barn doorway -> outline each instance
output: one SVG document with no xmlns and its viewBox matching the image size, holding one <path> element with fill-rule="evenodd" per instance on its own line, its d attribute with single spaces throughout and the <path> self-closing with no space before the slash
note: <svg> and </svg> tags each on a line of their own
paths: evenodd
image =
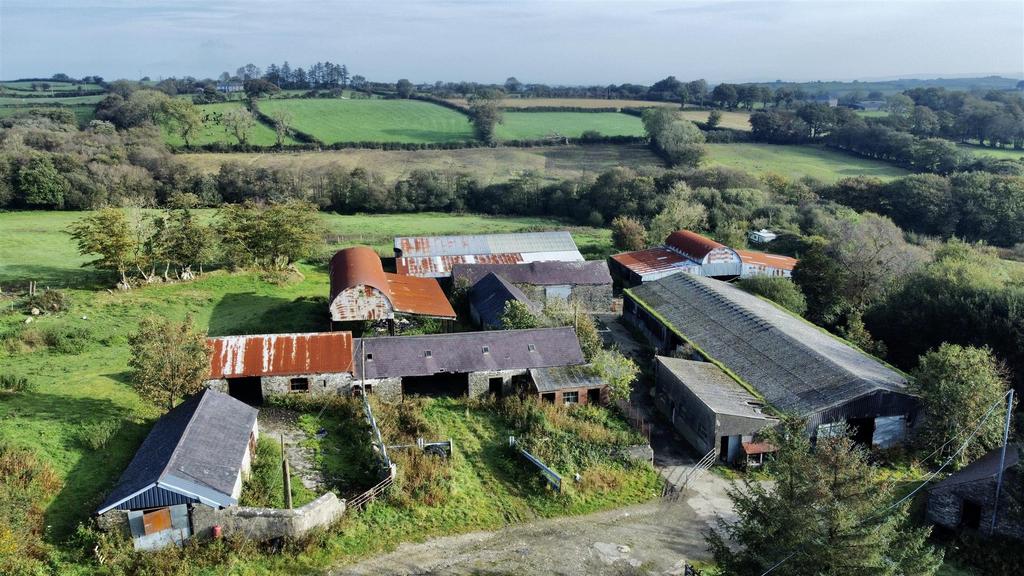
<svg viewBox="0 0 1024 576">
<path fill-rule="evenodd" d="M 501 377 L 493 377 L 489 379 L 488 388 L 488 393 L 492 396 L 496 397 L 500 397 L 503 395 L 504 385 L 504 379 Z"/>
<path fill-rule="evenodd" d="M 981 507 L 978 503 L 963 499 L 961 507 L 960 527 L 974 529 L 979 529 L 981 522 Z"/>
<path fill-rule="evenodd" d="M 440 373 L 427 376 L 411 376 L 402 378 L 402 395 L 413 395 L 459 397 L 467 395 L 469 388 L 469 373 Z"/>
<path fill-rule="evenodd" d="M 233 378 L 227 379 L 228 385 L 228 395 L 252 406 L 261 406 L 263 402 L 261 379 L 260 377 L 245 377 L 243 378 Z"/>
<path fill-rule="evenodd" d="M 587 390 L 587 403 L 596 405 L 601 403 L 601 388 L 592 388 Z"/>
<path fill-rule="evenodd" d="M 875 428 L 875 419 L 871 417 L 869 418 L 851 418 L 847 420 L 847 424 L 849 431 L 852 435 L 853 440 L 858 444 L 866 447 L 871 448 L 873 440 Z"/>
</svg>

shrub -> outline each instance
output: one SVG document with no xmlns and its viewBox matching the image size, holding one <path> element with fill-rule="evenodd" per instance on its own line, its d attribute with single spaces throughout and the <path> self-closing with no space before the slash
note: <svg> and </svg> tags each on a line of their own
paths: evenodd
<svg viewBox="0 0 1024 576">
<path fill-rule="evenodd" d="M 0 374 L 0 390 L 11 392 L 27 392 L 35 390 L 35 383 L 22 376 L 18 376 L 11 374 Z"/>
<path fill-rule="evenodd" d="M 50 466 L 38 459 L 34 453 L 28 450 L 0 444 L 0 574 L 47 574 L 44 563 L 49 548 L 43 538 L 45 528 L 43 503 L 48 501 L 60 490 L 61 482 L 56 473 Z"/>
<path fill-rule="evenodd" d="M 55 313 L 66 311 L 70 306 L 70 299 L 62 290 L 48 289 L 30 296 L 25 300 L 25 306 L 29 309 L 36 308 L 44 312 Z"/>
<path fill-rule="evenodd" d="M 115 420 L 100 420 L 79 425 L 75 433 L 76 440 L 80 445 L 93 451 L 102 449 L 106 446 L 110 439 L 117 431 L 119 427 L 119 422 Z"/>
<path fill-rule="evenodd" d="M 79 354 L 85 351 L 93 341 L 93 336 L 89 330 L 82 327 L 74 327 L 66 325 L 61 325 L 45 329 L 42 333 L 43 341 L 47 347 L 58 353 L 72 355 Z"/>
</svg>

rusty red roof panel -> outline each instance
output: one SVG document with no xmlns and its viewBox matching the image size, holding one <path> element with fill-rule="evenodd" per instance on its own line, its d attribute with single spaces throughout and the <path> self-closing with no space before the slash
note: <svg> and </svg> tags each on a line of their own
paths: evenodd
<svg viewBox="0 0 1024 576">
<path fill-rule="evenodd" d="M 412 314 L 444 318 L 455 318 L 456 314 L 436 279 L 385 273 L 388 283 L 391 301 L 395 311 Z"/>
<path fill-rule="evenodd" d="M 698 261 L 702 260 L 707 254 L 716 249 L 722 248 L 726 248 L 724 245 L 694 232 L 687 230 L 681 230 L 672 233 L 665 239 L 665 244 L 685 254 Z"/>
<path fill-rule="evenodd" d="M 352 337 L 350 332 L 250 335 L 208 338 L 207 341 L 212 350 L 210 378 L 222 378 L 351 372 L 353 360 L 352 353 Z"/>
<path fill-rule="evenodd" d="M 764 442 L 741 442 L 743 452 L 748 455 L 754 455 L 777 452 L 778 448 L 770 443 Z"/>
<path fill-rule="evenodd" d="M 784 270 L 792 271 L 797 263 L 797 259 L 791 257 L 744 250 L 735 250 L 744 264 L 759 265 Z"/>
<path fill-rule="evenodd" d="M 366 246 L 355 246 L 338 251 L 332 258 L 329 265 L 330 287 L 330 301 L 334 300 L 340 292 L 350 287 L 361 285 L 371 286 L 383 292 L 387 292 L 388 282 L 379 256 L 374 250 Z"/>
<path fill-rule="evenodd" d="M 525 261 L 524 255 L 520 253 L 503 253 L 499 254 L 464 255 L 444 256 L 402 257 L 396 258 L 396 269 L 398 274 L 423 277 L 442 277 L 449 276 L 453 267 L 457 264 L 517 264 Z"/>
<path fill-rule="evenodd" d="M 657 247 L 639 251 L 618 254 L 611 256 L 613 260 L 642 277 L 661 273 L 699 270 L 699 264 L 670 249 L 663 247 Z"/>
</svg>

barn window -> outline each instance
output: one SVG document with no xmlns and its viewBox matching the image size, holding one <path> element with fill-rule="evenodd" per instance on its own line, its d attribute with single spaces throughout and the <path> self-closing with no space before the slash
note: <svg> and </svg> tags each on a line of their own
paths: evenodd
<svg viewBox="0 0 1024 576">
<path fill-rule="evenodd" d="M 424 356 L 425 358 L 429 358 L 432 356 L 432 352 L 430 350 L 426 350 L 425 352 L 424 350 Z"/>
<path fill-rule="evenodd" d="M 365 393 L 368 394 L 372 394 L 373 392 L 373 386 L 370 384 L 366 384 L 364 388 Z"/>
<path fill-rule="evenodd" d="M 309 378 L 292 378 L 289 385 L 290 391 L 295 392 L 307 392 L 309 389 Z"/>
<path fill-rule="evenodd" d="M 482 353 L 487 354 L 490 352 L 489 346 L 485 346 L 487 345 L 483 346 L 482 347 Z"/>
<path fill-rule="evenodd" d="M 368 361 L 372 361 L 373 359 L 373 354 L 371 353 L 366 353 L 366 360 Z"/>
<path fill-rule="evenodd" d="M 563 404 L 578 404 L 579 400 L 579 391 L 567 391 L 562 393 L 562 400 Z"/>
<path fill-rule="evenodd" d="M 535 352 L 536 350 L 536 346 L 533 344 L 528 344 L 528 350 L 531 352 Z"/>
</svg>

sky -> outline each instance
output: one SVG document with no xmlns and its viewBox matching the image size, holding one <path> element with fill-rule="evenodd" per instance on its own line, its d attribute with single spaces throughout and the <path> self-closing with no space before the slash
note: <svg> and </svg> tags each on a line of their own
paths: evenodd
<svg viewBox="0 0 1024 576">
<path fill-rule="evenodd" d="M 994 2 L 914 0 L 850 1 L 826 0 L 733 2 L 729 1 L 561 0 L 361 0 L 0 0 L 0 79 L 47 77 L 59 71 L 73 76 L 100 75 L 107 79 L 180 76 L 213 77 L 250 62 L 260 67 L 287 60 L 294 68 L 322 60 L 346 64 L 351 72 L 380 82 L 408 78 L 415 82 L 452 81 L 502 82 L 511 75 L 526 83 L 574 84 L 651 83 L 670 74 L 682 79 L 705 78 L 710 82 L 842 80 L 994 74 L 1024 77 L 1024 0 Z"/>
</svg>

